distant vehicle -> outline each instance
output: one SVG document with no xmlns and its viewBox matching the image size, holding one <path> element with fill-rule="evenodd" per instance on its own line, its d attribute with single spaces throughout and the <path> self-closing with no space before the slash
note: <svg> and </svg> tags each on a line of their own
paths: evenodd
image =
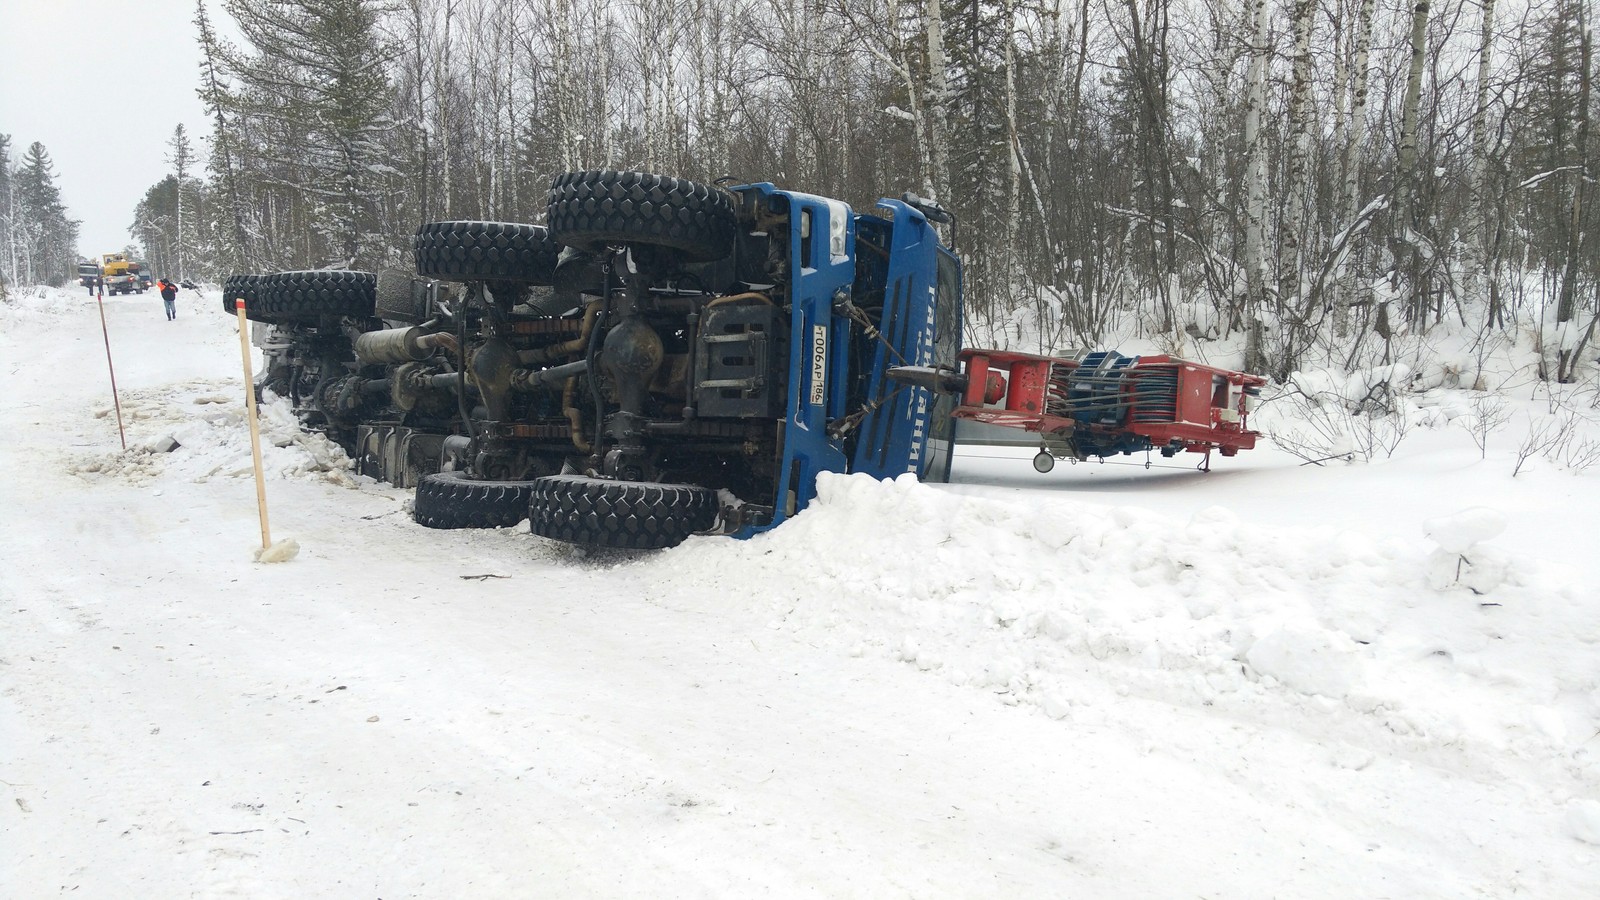
<svg viewBox="0 0 1600 900">
<path fill-rule="evenodd" d="M 78 265 L 78 276 L 80 285 L 92 290 L 95 284 L 95 280 L 101 276 L 101 271 L 99 266 L 92 262 L 83 262 Z"/>
<path fill-rule="evenodd" d="M 152 277 L 148 265 L 142 262 L 135 262 L 131 265 L 138 267 L 136 274 L 141 286 L 140 291 L 149 290 L 152 286 Z"/>
<path fill-rule="evenodd" d="M 143 267 L 139 262 L 129 260 L 127 253 L 110 253 L 102 255 L 101 262 L 105 292 L 110 295 L 146 292 L 148 281 L 141 281 L 139 274 Z"/>
</svg>

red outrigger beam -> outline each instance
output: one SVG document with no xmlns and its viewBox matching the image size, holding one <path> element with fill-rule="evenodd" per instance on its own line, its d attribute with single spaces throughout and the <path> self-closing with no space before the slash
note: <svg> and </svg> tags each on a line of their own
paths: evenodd
<svg viewBox="0 0 1600 900">
<path fill-rule="evenodd" d="M 983 349 L 965 349 L 959 356 L 959 373 L 907 366 L 890 373 L 897 381 L 960 395 L 952 417 L 1037 433 L 1042 447 L 1034 462 L 1038 471 L 1049 471 L 1057 458 L 1083 459 L 1154 450 L 1169 457 L 1181 451 L 1207 454 L 1215 450 L 1227 457 L 1254 446 L 1259 433 L 1249 430 L 1247 397 L 1258 394 L 1267 379 L 1168 356 L 1125 357 L 1113 351 L 1097 351 L 1076 359 Z"/>
</svg>

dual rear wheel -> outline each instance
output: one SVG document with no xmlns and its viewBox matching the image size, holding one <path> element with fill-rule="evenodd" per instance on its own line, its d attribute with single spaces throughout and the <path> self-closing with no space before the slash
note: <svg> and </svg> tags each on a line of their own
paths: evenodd
<svg viewBox="0 0 1600 900">
<path fill-rule="evenodd" d="M 577 475 L 556 475 L 525 481 L 494 481 L 470 479 L 461 473 L 447 472 L 426 476 L 418 486 L 413 514 L 418 523 L 431 528 L 480 528 L 511 527 L 527 517 L 531 533 L 565 542 L 609 548 L 643 550 L 674 547 L 692 534 L 708 530 L 716 523 L 718 504 L 715 492 L 701 486 L 650 482 L 631 482 Z"/>
</svg>

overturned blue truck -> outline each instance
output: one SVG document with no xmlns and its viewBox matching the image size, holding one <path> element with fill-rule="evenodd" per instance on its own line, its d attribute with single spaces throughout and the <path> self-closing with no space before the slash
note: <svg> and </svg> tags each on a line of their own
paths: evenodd
<svg viewBox="0 0 1600 900">
<path fill-rule="evenodd" d="M 552 180 L 545 225 L 460 221 L 423 224 L 414 238 L 415 272 L 314 271 L 232 276 L 225 285 L 224 308 L 243 297 L 266 363 L 257 387 L 289 397 L 304 423 L 343 443 L 364 473 L 400 486 L 416 485 L 414 519 L 429 528 L 501 527 L 527 519 L 534 534 L 583 545 L 639 549 L 669 547 L 698 532 L 748 536 L 773 527 L 806 506 L 823 471 L 946 480 L 951 462 L 954 397 L 888 377 L 899 366 L 955 369 L 961 346 L 961 267 L 934 227 L 952 219 L 939 205 L 908 195 L 859 213 L 842 202 L 756 183 L 726 188 L 647 173 L 608 170 L 560 174 Z"/>
</svg>

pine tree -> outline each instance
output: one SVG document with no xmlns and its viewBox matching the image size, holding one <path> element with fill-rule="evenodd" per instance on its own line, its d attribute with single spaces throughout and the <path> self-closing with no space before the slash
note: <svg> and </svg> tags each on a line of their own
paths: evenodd
<svg viewBox="0 0 1600 900">
<path fill-rule="evenodd" d="M 250 46 L 225 56 L 235 89 L 217 98 L 231 114 L 242 173 L 256 186 L 256 202 L 284 207 L 276 223 L 280 235 L 268 238 L 268 252 L 279 257 L 276 263 L 373 265 L 398 248 L 389 247 L 382 227 L 384 207 L 392 202 L 395 189 L 386 141 L 392 128 L 388 74 L 395 50 L 381 38 L 378 26 L 384 5 L 373 0 L 229 0 L 227 6 Z M 312 232 L 317 240 L 306 242 L 305 231 Z"/>
<path fill-rule="evenodd" d="M 177 218 L 178 192 L 176 178 L 169 175 L 148 190 L 135 209 L 134 222 L 129 232 L 143 248 L 143 259 L 159 275 L 177 271 L 176 261 L 178 241 Z"/>
<path fill-rule="evenodd" d="M 166 159 L 173 167 L 174 219 L 174 250 L 172 262 L 162 268 L 181 280 L 190 276 L 186 264 L 186 251 L 192 244 L 194 209 L 189 209 L 189 222 L 185 221 L 186 194 L 191 193 L 190 172 L 194 162 L 193 151 L 184 125 L 180 123 L 176 126 L 168 145 L 170 151 Z"/>
<path fill-rule="evenodd" d="M 208 164 L 211 181 L 218 188 L 215 192 L 226 205 L 225 222 L 216 223 L 218 261 L 224 268 L 255 269 L 259 263 L 252 258 L 249 223 L 256 219 L 244 203 L 236 161 L 237 157 L 232 126 L 226 112 L 234 106 L 223 70 L 227 56 L 235 51 L 229 44 L 217 36 L 212 26 L 203 0 L 197 0 L 194 23 L 199 37 L 201 53 L 201 81 L 197 93 L 212 120 L 212 134 L 207 138 L 213 149 Z"/>
<path fill-rule="evenodd" d="M 177 175 L 169 175 L 148 190 L 135 209 L 134 220 L 129 232 L 143 248 L 143 258 L 158 274 L 175 278 L 199 278 L 214 279 L 225 273 L 220 270 L 216 249 L 224 241 L 216 241 L 214 231 L 206 226 L 207 214 L 211 206 L 210 193 L 198 179 L 189 176 L 183 183 L 183 190 L 179 192 Z M 180 227 L 180 210 L 184 224 Z"/>
<path fill-rule="evenodd" d="M 1005 5 L 985 0 L 950 0 L 944 10 L 950 78 L 949 125 L 952 146 L 949 197 L 943 199 L 969 227 L 965 248 L 975 262 L 964 272 L 973 296 L 1002 313 L 1013 306 L 1010 300 L 1013 279 L 1007 263 L 1014 241 L 1014 230 L 1006 218 L 1011 212 L 1012 138 L 1006 115 L 1007 62 L 1012 32 L 1010 11 Z"/>
<path fill-rule="evenodd" d="M 54 285 L 62 284 L 76 276 L 78 222 L 67 217 L 55 179 L 54 165 L 45 147 L 40 142 L 32 142 L 13 176 L 11 212 L 18 250 L 17 276 L 20 281 Z"/>
</svg>

